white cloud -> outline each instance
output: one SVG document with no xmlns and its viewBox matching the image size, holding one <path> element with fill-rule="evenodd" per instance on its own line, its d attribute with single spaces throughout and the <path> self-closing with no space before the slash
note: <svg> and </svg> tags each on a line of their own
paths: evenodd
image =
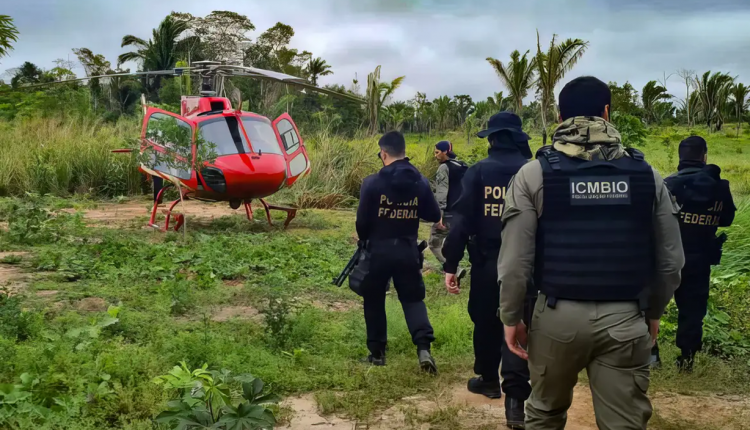
<svg viewBox="0 0 750 430">
<path fill-rule="evenodd" d="M 395 98 L 410 98 L 419 90 L 432 98 L 442 95 L 469 94 L 477 100 L 504 89 L 485 59 L 488 55 L 505 61 L 514 49 L 536 51 L 536 28 L 540 29 L 544 48 L 554 32 L 562 38 L 578 37 L 591 42 L 590 49 L 565 80 L 584 75 L 594 75 L 606 81 L 630 82 L 637 88 L 680 68 L 727 71 L 750 83 L 750 27 L 750 6 L 745 0 L 714 0 L 707 7 L 703 0 L 603 0 L 596 2 L 581 0 L 535 0 L 521 1 L 461 0 L 290 0 L 264 1 L 226 0 L 217 5 L 197 0 L 131 0 L 125 3 L 90 0 L 67 2 L 44 0 L 8 1 L 3 12 L 15 18 L 21 37 L 10 57 L 1 59 L 0 70 L 15 67 L 28 60 L 48 69 L 56 58 L 72 57 L 71 48 L 86 47 L 103 54 L 114 63 L 123 49 L 119 47 L 122 35 L 133 34 L 147 38 L 163 17 L 173 10 L 205 15 L 213 9 L 231 10 L 247 15 L 256 25 L 255 37 L 278 21 L 291 25 L 297 31 L 292 45 L 327 59 L 336 74 L 321 78 L 322 83 L 350 84 L 356 72 L 362 85 L 376 65 L 382 65 L 382 78 L 389 80 L 404 74 L 407 78 Z M 675 79 L 668 89 L 681 93 L 679 82 Z"/>
</svg>

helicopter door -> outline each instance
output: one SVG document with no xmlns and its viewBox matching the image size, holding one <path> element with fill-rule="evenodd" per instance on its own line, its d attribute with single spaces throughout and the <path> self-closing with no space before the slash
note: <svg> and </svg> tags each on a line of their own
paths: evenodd
<svg viewBox="0 0 750 430">
<path fill-rule="evenodd" d="M 279 139 L 287 165 L 287 176 L 286 185 L 291 186 L 301 177 L 310 172 L 310 163 L 304 143 L 301 138 L 297 128 L 291 117 L 286 113 L 278 117 L 273 123 L 274 128 L 278 134 Z"/>
<path fill-rule="evenodd" d="M 168 130 L 171 125 L 177 125 L 185 133 L 169 132 L 174 136 L 181 136 L 192 145 L 194 132 L 194 128 L 185 118 L 170 112 L 155 108 L 149 107 L 144 118 L 142 134 L 142 151 L 151 148 L 162 155 L 168 153 L 170 147 L 176 142 L 169 142 L 162 138 L 162 130 Z M 151 162 L 146 165 L 142 165 L 142 169 L 152 175 L 156 174 L 172 182 L 180 181 L 186 186 L 194 190 L 198 184 L 192 168 L 186 170 L 170 167 L 164 160 L 156 163 L 152 154 Z"/>
</svg>

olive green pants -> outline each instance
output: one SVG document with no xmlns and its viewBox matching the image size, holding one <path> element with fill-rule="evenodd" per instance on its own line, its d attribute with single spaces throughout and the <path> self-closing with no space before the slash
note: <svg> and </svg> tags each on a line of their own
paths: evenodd
<svg viewBox="0 0 750 430">
<path fill-rule="evenodd" d="M 573 393 L 580 371 L 587 370 L 598 428 L 604 430 L 645 430 L 652 413 L 652 407 L 646 393 L 649 385 L 649 361 L 652 342 L 643 316 L 636 302 L 590 302 L 559 300 L 554 308 L 547 307 L 546 295 L 540 294 L 534 310 L 529 337 L 529 367 L 533 391 L 526 407 L 526 430 L 559 430 L 565 428 L 568 410 L 572 403 Z"/>
<path fill-rule="evenodd" d="M 438 223 L 433 224 L 431 228 L 429 241 L 428 242 L 429 248 L 441 265 L 445 263 L 446 260 L 442 254 L 442 250 L 443 244 L 449 233 L 452 221 L 452 215 L 445 213 L 442 219 L 445 229 L 438 229 Z"/>
</svg>

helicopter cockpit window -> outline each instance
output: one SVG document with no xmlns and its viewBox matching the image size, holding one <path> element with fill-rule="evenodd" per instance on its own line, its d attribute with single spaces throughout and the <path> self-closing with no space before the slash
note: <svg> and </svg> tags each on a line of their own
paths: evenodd
<svg viewBox="0 0 750 430">
<path fill-rule="evenodd" d="M 181 143 L 177 147 L 189 152 L 192 142 L 192 128 L 188 123 L 177 118 L 161 113 L 154 113 L 149 117 L 147 128 L 146 136 L 153 144 L 168 149 L 175 150 L 175 143 Z M 191 169 L 186 170 L 177 168 L 173 166 L 169 166 L 162 156 L 157 158 L 155 151 L 150 154 L 150 167 L 157 171 L 163 172 L 181 179 L 187 180 L 191 178 Z M 180 138 L 184 140 L 183 142 L 177 142 L 169 141 L 164 138 L 165 130 L 170 139 Z M 175 123 L 179 128 L 174 128 Z"/>
<path fill-rule="evenodd" d="M 201 137 L 206 141 L 212 143 L 216 146 L 215 149 L 217 156 L 250 153 L 249 147 L 240 127 L 236 117 L 233 116 L 229 117 L 221 117 L 204 121 L 199 124 Z"/>
<path fill-rule="evenodd" d="M 281 149 L 279 145 L 274 131 L 268 121 L 259 118 L 243 116 L 241 120 L 251 144 L 254 152 L 268 153 L 282 155 Z"/>
<path fill-rule="evenodd" d="M 285 147 L 287 153 L 290 154 L 297 150 L 300 145 L 299 137 L 290 121 L 283 119 L 277 123 L 277 128 L 279 133 L 281 137 Z"/>
</svg>

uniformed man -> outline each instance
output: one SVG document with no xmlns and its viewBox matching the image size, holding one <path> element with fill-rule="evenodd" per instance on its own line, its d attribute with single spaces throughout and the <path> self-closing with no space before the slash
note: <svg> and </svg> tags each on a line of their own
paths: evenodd
<svg viewBox="0 0 750 430">
<path fill-rule="evenodd" d="M 413 342 L 416 346 L 420 367 L 427 372 L 436 373 L 437 368 L 429 349 L 434 337 L 424 301 L 425 289 L 421 272 L 421 257 L 417 242 L 420 219 L 430 222 L 439 222 L 440 210 L 431 190 L 429 183 L 409 161 L 405 156 L 405 140 L 401 133 L 393 131 L 383 135 L 379 141 L 379 154 L 384 166 L 378 173 L 368 176 L 362 184 L 360 202 L 357 212 L 356 227 L 359 239 L 367 242 L 367 250 L 371 258 L 369 274 L 363 280 L 364 309 L 367 332 L 367 344 L 370 354 L 366 360 L 373 365 L 384 366 L 387 335 L 385 304 L 386 285 L 391 277 L 401 303 Z"/>
<path fill-rule="evenodd" d="M 623 149 L 620 134 L 608 120 L 611 94 L 607 84 L 593 77 L 582 77 L 569 82 L 558 96 L 561 123 L 553 135 L 553 146 L 540 158 L 524 165 L 512 181 L 506 196 L 500 257 L 498 267 L 500 286 L 500 312 L 508 345 L 518 355 L 529 360 L 532 393 L 526 406 L 526 430 L 564 429 L 579 371 L 587 369 L 597 423 L 600 429 L 644 430 L 653 411 L 648 396 L 650 351 L 658 332 L 660 318 L 679 283 L 684 259 L 677 217 L 678 208 L 660 176 L 644 159 L 641 152 Z M 540 293 L 531 320 L 528 351 L 524 350 L 526 331 L 522 314 L 527 284 L 533 279 Z"/>
<path fill-rule="evenodd" d="M 695 354 L 702 349 L 703 320 L 707 311 L 711 265 L 719 265 L 721 254 L 721 239 L 716 237 L 717 227 L 727 227 L 732 224 L 736 210 L 727 180 L 721 179 L 719 166 L 707 164 L 707 143 L 702 137 L 692 136 L 682 141 L 679 146 L 679 159 L 678 172 L 664 180 L 681 207 L 679 220 L 686 262 L 682 272 L 682 283 L 675 293 L 675 299 L 678 310 L 678 324 L 676 338 L 676 343 L 681 352 L 677 360 L 678 369 L 691 372 Z M 659 365 L 658 345 L 652 349 L 652 365 Z"/>
<path fill-rule="evenodd" d="M 499 290 L 497 283 L 497 260 L 500 248 L 502 224 L 501 218 L 507 186 L 510 180 L 531 156 L 528 135 L 522 131 L 520 118 L 511 112 L 501 112 L 491 117 L 487 129 L 479 132 L 477 137 L 488 138 L 490 145 L 487 157 L 469 168 L 463 180 L 463 192 L 453 207 L 454 223 L 442 249 L 446 260 L 444 264 L 446 286 L 449 292 L 456 294 L 460 293 L 460 286 L 456 276 L 458 265 L 464 254 L 464 248 L 468 245 L 472 271 L 468 311 L 474 325 L 473 340 L 475 356 L 474 371 L 479 376 L 468 380 L 468 391 L 492 398 L 501 398 L 501 386 L 498 371 L 502 361 L 502 390 L 506 395 L 505 401 L 507 425 L 511 428 L 522 428 L 524 421 L 524 403 L 530 394 L 529 375 L 526 362 L 511 352 L 502 340 L 504 334 L 503 325 L 498 316 Z"/>
<path fill-rule="evenodd" d="M 434 155 L 440 165 L 437 171 L 435 196 L 442 213 L 441 220 L 432 226 L 429 242 L 430 250 L 441 264 L 445 264 L 445 259 L 441 251 L 445 239 L 448 235 L 453 221 L 453 209 L 462 192 L 461 181 L 468 167 L 463 161 L 458 160 L 452 149 L 452 144 L 448 141 L 440 141 L 435 146 Z"/>
</svg>

